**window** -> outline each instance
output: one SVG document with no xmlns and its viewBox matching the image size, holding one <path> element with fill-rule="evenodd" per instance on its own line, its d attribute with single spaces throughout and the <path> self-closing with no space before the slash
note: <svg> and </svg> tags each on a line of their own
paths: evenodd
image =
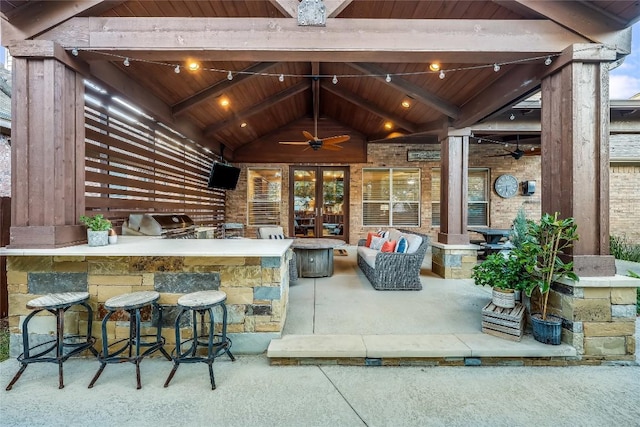
<svg viewBox="0 0 640 427">
<path fill-rule="evenodd" d="M 420 226 L 420 168 L 365 168 L 363 172 L 363 226 Z"/>
<path fill-rule="evenodd" d="M 280 225 L 281 187 L 282 182 L 280 169 L 258 169 L 248 168 L 247 192 L 248 204 L 248 218 L 247 225 L 252 226 Z"/>
<path fill-rule="evenodd" d="M 468 171 L 468 225 L 473 226 L 488 226 L 489 220 L 489 170 L 485 168 L 470 168 Z M 441 184 L 440 175 L 440 168 L 432 168 L 432 199 L 432 226 L 440 226 L 440 188 Z"/>
</svg>

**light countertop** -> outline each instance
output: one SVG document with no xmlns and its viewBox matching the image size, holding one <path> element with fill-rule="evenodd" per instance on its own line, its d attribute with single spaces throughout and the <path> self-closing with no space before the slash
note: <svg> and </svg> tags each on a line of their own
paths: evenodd
<svg viewBox="0 0 640 427">
<path fill-rule="evenodd" d="M 97 247 L 91 247 L 86 244 L 54 249 L 14 249 L 0 248 L 0 255 L 7 256 L 187 256 L 210 257 L 280 257 L 284 255 L 292 243 L 291 239 L 186 239 L 163 239 L 158 237 L 136 236 L 118 236 L 118 243 Z"/>
</svg>

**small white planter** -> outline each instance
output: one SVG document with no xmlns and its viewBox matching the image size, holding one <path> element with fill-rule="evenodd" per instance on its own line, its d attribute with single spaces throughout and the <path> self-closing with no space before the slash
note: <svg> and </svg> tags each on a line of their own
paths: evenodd
<svg viewBox="0 0 640 427">
<path fill-rule="evenodd" d="M 87 230 L 88 246 L 104 246 L 109 244 L 108 236 L 108 231 L 99 231 Z"/>
<path fill-rule="evenodd" d="M 493 304 L 499 307 L 506 308 L 515 308 L 515 294 L 514 290 L 510 289 L 505 289 L 493 288 L 492 295 L 492 300 Z"/>
</svg>

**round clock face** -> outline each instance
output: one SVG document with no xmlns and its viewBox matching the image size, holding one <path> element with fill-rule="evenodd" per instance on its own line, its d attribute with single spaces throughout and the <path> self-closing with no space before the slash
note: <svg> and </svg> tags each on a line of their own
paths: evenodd
<svg viewBox="0 0 640 427">
<path fill-rule="evenodd" d="M 505 198 L 509 198 L 515 196 L 518 190 L 518 181 L 514 176 L 505 174 L 498 177 L 494 183 L 494 187 L 497 194 L 501 197 Z"/>
</svg>

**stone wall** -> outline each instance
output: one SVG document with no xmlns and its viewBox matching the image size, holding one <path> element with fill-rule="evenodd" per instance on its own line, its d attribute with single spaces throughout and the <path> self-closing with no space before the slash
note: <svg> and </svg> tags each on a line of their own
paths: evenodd
<svg viewBox="0 0 640 427">
<path fill-rule="evenodd" d="M 228 333 L 233 342 L 233 351 L 240 353 L 259 353 L 265 351 L 272 338 L 280 337 L 285 322 L 288 299 L 288 262 L 285 258 L 273 257 L 74 257 L 8 257 L 9 324 L 11 335 L 11 355 L 14 357 L 21 353 L 21 323 L 31 311 L 25 307 L 28 301 L 43 294 L 70 291 L 87 291 L 90 295 L 89 303 L 94 312 L 93 335 L 97 338 L 96 349 L 101 347 L 101 320 L 107 312 L 104 308 L 105 301 L 114 296 L 135 291 L 157 290 L 160 294 L 159 303 L 163 308 L 162 334 L 166 340 L 168 352 L 175 346 L 174 324 L 178 297 L 186 293 L 207 289 L 219 289 L 227 293 Z M 55 329 L 55 317 L 49 316 L 30 323 L 30 331 L 44 339 Z M 83 309 L 72 310 L 64 325 L 70 332 L 86 329 L 87 314 Z M 128 315 L 121 313 L 112 317 L 107 328 L 109 341 L 120 339 L 128 331 L 121 323 Z M 158 323 L 156 313 L 146 310 L 143 320 L 146 329 Z"/>
<path fill-rule="evenodd" d="M 610 360 L 635 362 L 636 287 L 640 281 L 626 277 L 618 276 L 614 278 L 582 278 L 580 282 L 573 284 L 554 283 L 549 296 L 548 313 L 563 318 L 562 341 L 576 348 L 582 360 L 600 362 Z M 538 299 L 534 293 L 531 303 L 531 312 L 540 312 Z"/>
</svg>

